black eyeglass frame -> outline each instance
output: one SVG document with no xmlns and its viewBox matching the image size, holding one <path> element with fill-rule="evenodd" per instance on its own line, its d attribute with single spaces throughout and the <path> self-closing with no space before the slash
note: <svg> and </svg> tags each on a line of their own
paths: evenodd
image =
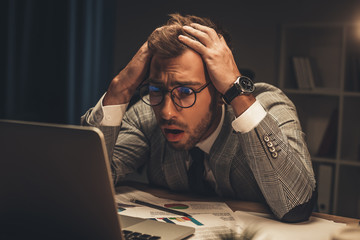
<svg viewBox="0 0 360 240">
<path fill-rule="evenodd" d="M 198 89 L 196 90 L 190 87 L 187 87 L 188 88 L 192 90 L 194 94 L 194 101 L 190 106 L 184 107 L 175 102 L 173 94 L 172 94 L 175 89 L 179 87 L 185 87 L 185 86 L 180 85 L 176 86 L 170 90 L 165 89 L 161 89 L 162 94 L 162 98 L 160 102 L 157 104 L 153 105 L 148 103 L 142 98 L 146 96 L 147 95 L 142 96 L 141 94 L 141 90 L 142 88 L 150 85 L 149 83 L 145 84 L 143 84 L 140 86 L 138 88 L 140 92 L 140 97 L 142 101 L 146 104 L 150 106 L 156 106 L 160 105 L 164 101 L 165 95 L 165 94 L 169 92 L 172 102 L 177 106 L 183 108 L 189 108 L 193 106 L 196 103 L 197 97 L 196 93 L 197 94 L 199 93 L 207 87 L 211 82 L 212 81 L 208 81 L 202 86 Z"/>
</svg>

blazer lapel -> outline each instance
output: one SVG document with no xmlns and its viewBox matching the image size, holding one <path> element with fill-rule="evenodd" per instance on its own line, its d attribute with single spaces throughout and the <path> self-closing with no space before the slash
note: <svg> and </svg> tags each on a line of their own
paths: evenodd
<svg viewBox="0 0 360 240">
<path fill-rule="evenodd" d="M 217 183 L 218 187 L 218 193 L 225 197 L 234 196 L 234 192 L 231 185 L 230 180 L 230 174 L 231 164 L 236 154 L 238 147 L 238 141 L 236 135 L 233 131 L 231 124 L 232 119 L 234 118 L 234 114 L 226 107 L 225 117 L 223 125 L 219 135 L 215 141 L 210 151 L 210 158 L 209 163 Z"/>
</svg>

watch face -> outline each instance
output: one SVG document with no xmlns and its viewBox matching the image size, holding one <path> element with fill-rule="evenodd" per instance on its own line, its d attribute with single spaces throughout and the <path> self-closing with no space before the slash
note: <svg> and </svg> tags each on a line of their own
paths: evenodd
<svg viewBox="0 0 360 240">
<path fill-rule="evenodd" d="M 229 89 L 227 91 L 223 96 L 223 99 L 226 104 L 230 104 L 233 99 L 238 96 L 244 94 L 248 94 L 252 93 L 255 89 L 255 87 L 251 79 L 247 77 L 243 76 L 242 77 L 238 77 L 233 86 Z"/>
<path fill-rule="evenodd" d="M 244 92 L 253 92 L 254 90 L 254 85 L 253 83 L 249 78 L 245 77 L 241 77 L 239 82 L 242 87 Z"/>
</svg>

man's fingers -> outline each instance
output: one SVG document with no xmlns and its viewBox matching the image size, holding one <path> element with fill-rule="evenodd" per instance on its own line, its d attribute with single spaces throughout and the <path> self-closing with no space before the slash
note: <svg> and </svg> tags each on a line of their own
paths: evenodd
<svg viewBox="0 0 360 240">
<path fill-rule="evenodd" d="M 190 24 L 191 27 L 207 34 L 211 39 L 211 40 L 215 41 L 219 39 L 219 36 L 216 31 L 212 28 L 195 23 Z"/>
<path fill-rule="evenodd" d="M 206 47 L 200 42 L 196 40 L 195 40 L 183 35 L 179 35 L 178 38 L 180 41 L 200 54 L 204 54 L 205 50 L 206 52 Z"/>
<path fill-rule="evenodd" d="M 190 26 L 184 26 L 183 28 L 186 32 L 195 37 L 203 44 L 208 47 L 211 47 L 213 43 L 215 43 L 220 40 L 217 34 L 214 29 L 210 28 L 200 25 L 194 26 L 196 25 L 192 25 Z"/>
<path fill-rule="evenodd" d="M 221 42 L 227 45 L 226 41 L 222 35 L 220 35 L 219 38 Z"/>
<path fill-rule="evenodd" d="M 208 35 L 207 33 L 201 31 L 194 28 L 190 26 L 184 26 L 183 29 L 188 33 L 198 39 L 203 45 L 208 46 L 211 44 L 211 39 Z"/>
</svg>

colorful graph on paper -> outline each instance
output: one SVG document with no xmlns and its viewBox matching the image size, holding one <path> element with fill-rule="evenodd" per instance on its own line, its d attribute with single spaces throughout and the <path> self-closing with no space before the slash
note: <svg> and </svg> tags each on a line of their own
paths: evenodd
<svg viewBox="0 0 360 240">
<path fill-rule="evenodd" d="M 196 226 L 203 226 L 204 224 L 192 217 L 166 217 L 161 218 L 151 218 L 149 219 L 154 220 L 164 222 L 175 224 L 188 223 L 190 223 Z"/>
<path fill-rule="evenodd" d="M 120 207 L 118 207 L 118 213 L 125 211 L 127 209 Z"/>
</svg>

